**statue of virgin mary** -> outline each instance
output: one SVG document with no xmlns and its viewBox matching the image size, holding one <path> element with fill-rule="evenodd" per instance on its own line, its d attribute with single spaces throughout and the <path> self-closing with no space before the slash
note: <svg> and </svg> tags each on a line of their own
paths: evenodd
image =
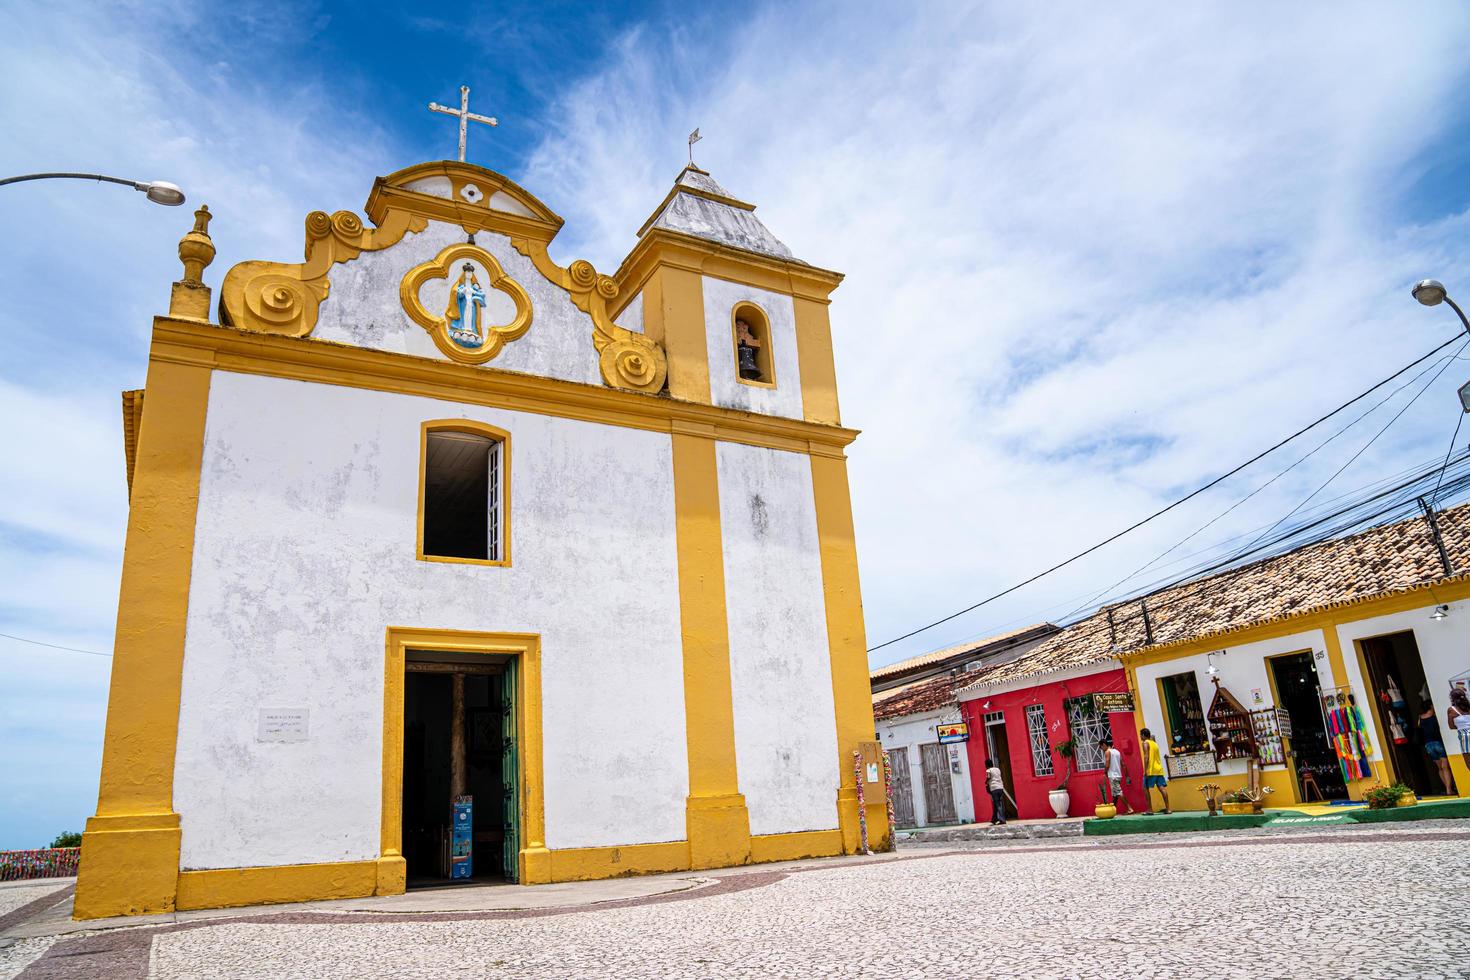
<svg viewBox="0 0 1470 980">
<path fill-rule="evenodd" d="M 458 279 L 450 291 L 445 315 L 451 339 L 461 346 L 471 348 L 479 348 L 484 342 L 482 319 L 486 296 L 476 277 L 473 264 L 466 262 Z"/>
</svg>

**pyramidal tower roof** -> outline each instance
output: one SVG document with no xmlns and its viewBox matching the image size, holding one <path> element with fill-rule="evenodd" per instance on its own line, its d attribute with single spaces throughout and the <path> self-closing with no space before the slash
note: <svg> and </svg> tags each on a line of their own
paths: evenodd
<svg viewBox="0 0 1470 980">
<path fill-rule="evenodd" d="M 733 248 L 797 262 L 788 246 L 775 237 L 754 214 L 755 206 L 735 198 L 706 172 L 691 164 L 682 171 L 667 196 L 637 233 L 640 239 L 652 229 L 662 229 L 692 236 Z"/>
</svg>

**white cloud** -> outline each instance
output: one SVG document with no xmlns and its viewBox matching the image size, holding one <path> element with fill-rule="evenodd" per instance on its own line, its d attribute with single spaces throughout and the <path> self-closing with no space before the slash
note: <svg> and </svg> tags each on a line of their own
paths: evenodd
<svg viewBox="0 0 1470 980">
<path fill-rule="evenodd" d="M 1420 153 L 1445 138 L 1464 69 L 1465 10 L 1448 5 L 1412 14 L 1369 5 L 1242 9 L 1234 4 L 1157 9 L 917 7 L 895 22 L 890 8 L 825 5 L 797 13 L 774 9 L 743 28 L 682 38 L 645 29 L 627 36 L 604 72 L 569 91 L 526 181 L 568 216 L 567 247 L 611 268 L 680 166 L 684 132 L 702 126 L 698 158 L 804 259 L 848 274 L 832 305 L 844 421 L 865 430 L 850 456 L 870 640 L 877 642 L 1015 581 L 1116 530 L 1321 413 L 1454 332 L 1448 313 L 1414 307 L 1404 287 L 1428 271 L 1464 281 L 1464 219 L 1419 228 L 1398 217 Z M 1049 583 L 875 658 L 879 662 L 1047 611 L 1045 607 L 1113 581 L 1215 513 L 1232 497 L 1210 497 Z M 1437 389 L 1343 479 L 1345 487 L 1442 450 L 1455 409 Z M 1369 430 L 1335 445 L 1219 525 L 1202 544 L 1276 518 L 1359 446 Z M 1412 29 L 1427 15 L 1435 32 Z"/>
</svg>

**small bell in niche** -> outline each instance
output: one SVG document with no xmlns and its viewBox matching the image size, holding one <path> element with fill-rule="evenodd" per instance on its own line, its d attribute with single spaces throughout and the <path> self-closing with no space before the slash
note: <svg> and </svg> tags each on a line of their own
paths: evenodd
<svg viewBox="0 0 1470 980">
<path fill-rule="evenodd" d="M 744 380 L 757 381 L 764 381 L 763 372 L 759 366 L 757 352 L 761 346 L 761 342 L 745 319 L 736 319 L 736 333 L 739 376 Z"/>
</svg>

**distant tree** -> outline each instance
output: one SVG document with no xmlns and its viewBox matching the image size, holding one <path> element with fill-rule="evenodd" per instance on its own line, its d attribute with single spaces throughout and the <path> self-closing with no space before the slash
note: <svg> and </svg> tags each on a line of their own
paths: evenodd
<svg viewBox="0 0 1470 980">
<path fill-rule="evenodd" d="M 82 836 L 80 832 L 69 832 L 61 832 L 52 842 L 49 846 L 52 848 L 70 848 L 81 846 Z"/>
</svg>

